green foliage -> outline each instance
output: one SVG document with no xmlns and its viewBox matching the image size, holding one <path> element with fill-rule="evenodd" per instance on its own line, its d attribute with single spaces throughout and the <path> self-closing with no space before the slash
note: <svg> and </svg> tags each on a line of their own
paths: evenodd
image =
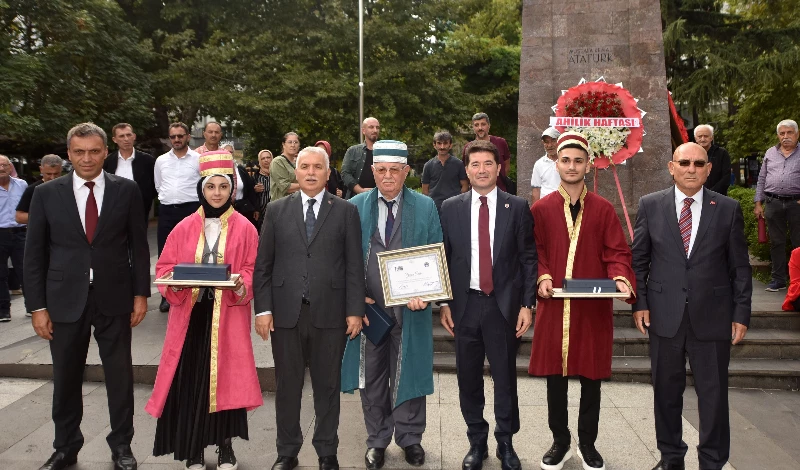
<svg viewBox="0 0 800 470">
<path fill-rule="evenodd" d="M 775 127 L 780 120 L 800 116 L 797 76 L 800 71 L 800 0 L 661 0 L 663 33 L 669 87 L 676 102 L 689 107 L 696 122 L 713 122 L 719 127 L 714 139 L 726 147 L 734 158 L 744 157 L 753 152 L 761 153 L 776 142 Z M 726 113 L 710 112 L 711 106 L 726 105 Z"/>
<path fill-rule="evenodd" d="M 421 179 L 419 176 L 415 176 L 409 175 L 408 177 L 407 175 L 405 182 L 405 186 L 411 189 L 416 190 L 421 189 Z"/>
<path fill-rule="evenodd" d="M 747 241 L 750 254 L 763 261 L 771 261 L 769 243 L 758 243 L 758 226 L 757 221 L 753 212 L 755 191 L 754 189 L 739 187 L 731 187 L 728 191 L 728 196 L 739 201 L 744 215 L 745 234 Z"/>
<path fill-rule="evenodd" d="M 100 0 L 6 0 L 0 9 L 0 21 L 4 26 L 0 33 L 0 112 L 1 139 L 16 143 L 19 151 L 34 145 L 63 142 L 69 128 L 78 122 L 91 120 L 107 129 L 117 122 L 126 121 L 138 126 L 149 126 L 152 118 L 150 106 L 150 80 L 138 64 L 140 58 L 147 55 L 147 50 L 139 46 L 135 33 L 122 20 L 121 11 L 116 3 Z"/>
</svg>

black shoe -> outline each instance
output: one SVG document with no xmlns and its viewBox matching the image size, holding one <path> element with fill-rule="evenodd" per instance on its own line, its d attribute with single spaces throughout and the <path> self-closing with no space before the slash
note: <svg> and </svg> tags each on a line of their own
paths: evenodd
<svg viewBox="0 0 800 470">
<path fill-rule="evenodd" d="M 501 466 L 502 470 L 521 470 L 521 464 L 519 459 L 510 442 L 498 442 L 496 453 L 496 457 L 501 461 Z"/>
<path fill-rule="evenodd" d="M 217 470 L 238 470 L 238 464 L 234 452 L 232 448 L 232 444 L 228 443 L 218 447 L 216 452 L 219 454 L 218 461 Z"/>
<path fill-rule="evenodd" d="M 380 469 L 384 466 L 385 460 L 385 448 L 368 448 L 365 455 L 365 462 L 367 470 L 376 470 Z"/>
<path fill-rule="evenodd" d="M 583 470 L 594 470 L 596 469 L 605 470 L 603 458 L 596 449 L 594 445 L 585 444 L 587 445 L 579 444 L 578 447 L 578 456 L 583 460 Z"/>
<path fill-rule="evenodd" d="M 162 297 L 162 299 L 159 308 L 160 312 L 168 312 L 170 308 L 170 306 L 166 299 Z"/>
<path fill-rule="evenodd" d="M 651 470 L 685 470 L 685 466 L 683 462 L 679 463 L 667 463 L 663 459 Z"/>
<path fill-rule="evenodd" d="M 550 449 L 546 452 L 541 461 L 540 467 L 545 470 L 561 470 L 567 460 L 569 460 L 572 456 L 572 452 L 570 446 L 561 445 L 554 442 Z"/>
<path fill-rule="evenodd" d="M 420 444 L 414 444 L 404 447 L 405 457 L 406 462 L 413 466 L 420 466 L 424 464 L 425 460 L 425 451 Z"/>
<path fill-rule="evenodd" d="M 11 320 L 10 313 L 11 312 L 5 311 L 0 311 L 0 322 L 8 322 Z"/>
<path fill-rule="evenodd" d="M 188 470 L 206 470 L 206 467 L 204 459 L 204 453 L 200 451 L 200 454 L 193 458 L 187 459 L 185 467 Z"/>
<path fill-rule="evenodd" d="M 481 445 L 471 445 L 469 450 L 462 462 L 462 470 L 482 470 L 483 460 L 488 459 L 488 448 L 486 444 Z"/>
<path fill-rule="evenodd" d="M 293 469 L 298 466 L 298 459 L 295 457 L 283 456 L 279 455 L 277 459 L 271 468 L 274 470 L 289 470 Z"/>
<path fill-rule="evenodd" d="M 330 456 L 319 457 L 319 470 L 339 470 L 339 465 L 338 460 L 336 455 L 328 455 Z"/>
<path fill-rule="evenodd" d="M 76 464 L 77 462 L 77 455 L 67 455 L 66 453 L 57 451 L 52 454 L 45 464 L 41 466 L 39 470 L 61 470 Z"/>
<path fill-rule="evenodd" d="M 117 447 L 116 451 L 112 451 L 112 460 L 114 463 L 114 470 L 137 470 L 137 462 L 133 455 L 129 445 L 122 445 Z"/>
</svg>

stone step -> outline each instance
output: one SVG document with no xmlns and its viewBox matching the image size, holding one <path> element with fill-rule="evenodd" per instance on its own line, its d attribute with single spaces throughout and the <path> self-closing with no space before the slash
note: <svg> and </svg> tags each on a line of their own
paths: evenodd
<svg viewBox="0 0 800 470">
<path fill-rule="evenodd" d="M 783 359 L 754 359 L 732 358 L 729 367 L 729 386 L 735 388 L 752 388 L 794 390 L 800 389 L 800 361 Z M 610 380 L 623 382 L 651 383 L 650 368 L 650 359 L 646 357 L 612 357 L 612 375 Z M 456 372 L 456 367 L 455 353 L 434 353 L 434 372 Z M 517 356 L 517 376 L 527 376 L 529 358 L 522 356 Z M 687 385 L 693 385 L 691 370 L 687 364 Z M 489 366 L 487 361 L 484 367 L 484 373 L 489 374 Z"/>
<path fill-rule="evenodd" d="M 742 342 L 732 347 L 731 354 L 734 358 L 763 359 L 800 359 L 800 331 L 789 331 L 774 329 L 761 330 L 757 329 L 750 329 Z M 618 328 L 614 328 L 613 355 L 623 357 L 641 357 L 649 355 L 649 339 L 634 328 Z M 434 352 L 455 352 L 455 345 L 454 338 L 439 324 L 433 324 Z M 533 333 L 530 328 L 523 337 L 517 355 L 530 357 Z"/>
<path fill-rule="evenodd" d="M 800 331 L 800 312 L 768 311 L 754 311 L 751 315 L 750 329 L 756 330 L 767 329 L 789 330 Z M 631 310 L 614 310 L 614 327 L 632 328 L 634 327 Z M 440 325 L 438 309 L 434 308 L 432 317 L 434 325 Z"/>
</svg>

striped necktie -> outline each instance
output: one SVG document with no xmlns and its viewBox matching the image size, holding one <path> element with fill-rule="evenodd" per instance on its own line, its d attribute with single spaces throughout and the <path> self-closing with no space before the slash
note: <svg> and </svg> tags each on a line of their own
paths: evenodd
<svg viewBox="0 0 800 470">
<path fill-rule="evenodd" d="M 692 229 L 692 217 L 690 205 L 695 201 L 691 198 L 684 198 L 684 205 L 680 214 L 679 225 L 680 232 L 686 254 L 688 255 Z"/>
</svg>

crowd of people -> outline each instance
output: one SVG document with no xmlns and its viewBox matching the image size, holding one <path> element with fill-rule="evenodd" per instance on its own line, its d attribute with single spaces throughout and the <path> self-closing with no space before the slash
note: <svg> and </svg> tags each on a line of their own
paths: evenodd
<svg viewBox="0 0 800 470">
<path fill-rule="evenodd" d="M 119 150 L 108 156 L 106 131 L 89 122 L 76 125 L 66 136 L 72 171 L 61 177 L 62 159 L 50 154 L 41 160 L 42 181 L 29 186 L 13 175 L 9 159 L 0 155 L 0 283 L 7 283 L 6 259 L 21 267 L 25 302 L 35 333 L 49 341 L 53 362 L 54 453 L 40 469 L 57 470 L 74 465 L 83 444 L 81 382 L 91 332 L 95 336 L 105 372 L 111 430 L 107 438 L 116 470 L 138 467 L 131 450 L 134 406 L 131 332 L 145 317 L 151 282 L 146 226 L 153 199 L 159 197 L 157 278 L 166 277 L 181 263 L 230 264 L 237 281 L 228 287 L 160 285 L 161 311 L 170 312 L 157 377 L 146 411 L 157 419 L 152 455 L 171 455 L 192 470 L 205 469 L 205 447 L 217 446 L 217 469 L 238 469 L 232 439 L 248 439 L 247 411 L 263 404 L 249 331 L 271 342 L 276 374 L 276 470 L 295 469 L 304 438 L 299 420 L 305 368 L 310 369 L 316 420 L 312 440 L 320 469 L 337 469 L 340 393 L 359 391 L 367 433 L 365 467 L 381 469 L 387 446 L 394 440 L 414 467 L 425 463 L 426 396 L 433 393 L 432 304 L 416 297 L 403 306 L 386 306 L 377 255 L 386 251 L 443 243 L 454 298 L 438 303 L 440 323 L 455 340 L 459 400 L 470 446 L 461 468 L 477 470 L 488 457 L 489 424 L 484 417 L 484 361 L 488 359 L 494 390 L 495 454 L 504 470 L 521 468 L 512 438 L 520 429 L 516 360 L 520 338 L 531 328 L 535 330 L 528 373 L 546 378 L 548 415 L 552 444 L 539 463 L 542 469 L 561 469 L 573 454 L 568 416 L 567 377 L 581 378 L 576 452 L 587 469 L 606 468 L 597 447 L 601 382 L 611 376 L 613 300 L 557 297 L 565 279 L 610 279 L 631 306 L 636 327 L 650 338 L 656 433 L 661 459 L 655 470 L 683 469 L 686 446 L 681 437 L 682 396 L 685 386 L 684 356 L 689 358 L 699 399 L 701 468 L 720 469 L 727 463 L 730 445 L 727 386 L 730 346 L 743 340 L 749 324 L 752 281 L 741 206 L 723 194 L 728 186 L 711 177 L 724 178 L 725 150 L 714 145 L 711 126 L 695 128 L 696 143 L 680 144 L 666 166 L 675 184 L 640 200 L 632 248 L 628 244 L 612 204 L 585 187 L 594 156 L 584 135 L 547 128 L 541 135 L 546 154 L 533 166 L 531 203 L 506 191 L 512 184 L 505 175 L 510 157 L 506 140 L 489 134 L 489 116 L 479 112 L 472 119 L 476 139 L 465 146 L 461 160 L 452 155 L 453 137 L 443 130 L 433 136 L 434 157 L 424 165 L 421 193 L 407 188 L 408 150 L 404 142 L 380 139 L 380 122 L 371 116 L 362 123 L 363 142 L 347 149 L 339 175 L 326 140 L 301 149 L 298 133 L 284 134 L 280 155 L 262 149 L 254 175 L 235 163 L 231 149 L 220 148 L 221 125 L 207 123 L 202 147 L 189 149 L 190 127 L 180 122 L 169 125 L 170 151 L 156 158 L 134 149 L 136 137 L 130 124 L 119 124 L 110 131 Z M 786 287 L 786 261 L 775 247 L 788 226 L 795 242 L 800 201 L 797 123 L 786 120 L 777 125 L 779 144 L 767 152 L 756 195 L 756 214 L 766 216 L 773 242 L 773 291 Z M 362 332 L 367 304 L 379 306 L 396 324 L 387 341 L 376 346 Z M 0 320 L 9 318 L 9 291 L 0 288 Z"/>
</svg>

